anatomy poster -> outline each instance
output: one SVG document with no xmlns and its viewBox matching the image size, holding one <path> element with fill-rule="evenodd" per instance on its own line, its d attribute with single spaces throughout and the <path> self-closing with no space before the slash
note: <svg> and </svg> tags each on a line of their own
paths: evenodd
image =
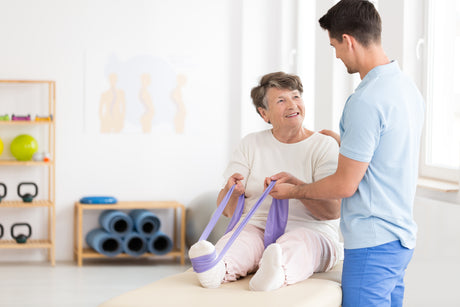
<svg viewBox="0 0 460 307">
<path fill-rule="evenodd" d="M 141 133 L 148 134 L 153 132 L 177 134 L 184 134 L 186 115 L 186 104 L 183 99 L 182 91 L 187 82 L 187 77 L 183 74 L 177 73 L 167 59 L 151 55 L 131 55 L 122 57 L 113 51 L 109 54 L 86 52 L 85 83 L 85 131 L 93 133 L 109 134 L 130 133 Z"/>
</svg>

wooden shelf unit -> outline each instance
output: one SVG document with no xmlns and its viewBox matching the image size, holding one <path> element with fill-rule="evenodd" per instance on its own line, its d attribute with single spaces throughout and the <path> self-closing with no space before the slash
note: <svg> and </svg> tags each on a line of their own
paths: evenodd
<svg viewBox="0 0 460 307">
<path fill-rule="evenodd" d="M 78 266 L 82 266 L 83 262 L 83 259 L 96 258 L 104 258 L 108 259 L 115 258 L 134 258 L 132 256 L 122 253 L 114 257 L 108 257 L 97 252 L 90 248 L 83 248 L 83 221 L 84 211 L 89 210 L 107 210 L 111 209 L 116 210 L 124 210 L 145 209 L 149 210 L 162 209 L 174 209 L 173 234 L 173 250 L 167 254 L 160 256 L 149 253 L 148 252 L 139 257 L 153 257 L 158 258 L 169 257 L 180 258 L 180 262 L 183 266 L 185 263 L 185 225 L 186 221 L 185 216 L 185 206 L 175 201 L 122 201 L 115 204 L 106 205 L 94 204 L 82 204 L 76 201 L 74 208 L 74 258 L 77 262 Z M 177 237 L 178 226 L 180 226 L 179 233 L 180 238 L 178 243 L 177 241 Z M 180 213 L 180 225 L 178 225 L 178 213 Z"/>
<path fill-rule="evenodd" d="M 0 208 L 20 208 L 21 210 L 33 208 L 44 208 L 48 210 L 48 237 L 44 239 L 30 239 L 25 243 L 20 244 L 13 240 L 0 239 L 0 249 L 31 249 L 42 248 L 48 250 L 48 259 L 53 267 L 55 264 L 55 222 L 56 218 L 55 207 L 55 165 L 54 161 L 55 157 L 55 123 L 54 121 L 56 113 L 56 85 L 55 81 L 45 80 L 0 80 L 0 86 L 18 86 L 40 85 L 47 86 L 47 97 L 48 95 L 47 107 L 48 115 L 52 115 L 53 119 L 49 121 L 14 121 L 10 120 L 6 121 L 0 120 L 1 130 L 23 127 L 47 126 L 48 132 L 47 138 L 48 140 L 48 146 L 47 151 L 51 154 L 52 160 L 48 162 L 38 161 L 20 161 L 9 159 L 0 159 L 0 167 L 15 167 L 19 166 L 34 167 L 47 167 L 48 189 L 48 199 L 44 200 L 35 200 L 31 203 L 27 203 L 20 201 L 10 201 L 2 200 L 0 203 Z"/>
</svg>

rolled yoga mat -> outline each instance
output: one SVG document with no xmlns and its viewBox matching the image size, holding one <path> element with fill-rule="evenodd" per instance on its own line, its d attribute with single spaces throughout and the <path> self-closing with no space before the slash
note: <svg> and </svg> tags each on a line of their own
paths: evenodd
<svg viewBox="0 0 460 307">
<path fill-rule="evenodd" d="M 121 211 L 117 210 L 104 210 L 99 217 L 99 222 L 102 228 L 111 233 L 120 237 L 124 236 L 131 232 L 133 228 L 133 222 L 131 217 L 127 214 Z"/>
<path fill-rule="evenodd" d="M 173 242 L 172 241 L 167 235 L 160 231 L 157 231 L 156 233 L 149 237 L 148 237 L 147 241 L 148 251 L 153 254 L 160 255 L 164 255 L 168 253 L 172 250 L 173 246 Z"/>
<path fill-rule="evenodd" d="M 99 228 L 91 230 L 87 235 L 86 240 L 87 244 L 99 253 L 109 257 L 114 257 L 123 252 L 122 242 L 121 238 L 115 235 L 108 232 L 105 229 Z"/>
<path fill-rule="evenodd" d="M 140 234 L 146 237 L 150 236 L 154 234 L 159 230 L 161 226 L 161 222 L 159 218 L 153 213 L 147 210 L 143 209 L 136 209 L 131 211 L 129 215 L 132 219 L 134 224 L 134 229 Z"/>
<path fill-rule="evenodd" d="M 128 254 L 135 257 L 140 256 L 146 252 L 147 252 L 147 239 L 143 236 L 136 232 L 129 232 L 122 240 L 122 245 L 124 253 Z"/>
</svg>

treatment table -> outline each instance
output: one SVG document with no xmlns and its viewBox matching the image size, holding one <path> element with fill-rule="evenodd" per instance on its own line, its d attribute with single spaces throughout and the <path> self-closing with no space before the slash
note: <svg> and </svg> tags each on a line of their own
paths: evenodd
<svg viewBox="0 0 460 307">
<path fill-rule="evenodd" d="M 170 276 L 147 285 L 120 295 L 103 303 L 98 307 L 158 307 L 169 306 L 206 307 L 217 306 L 222 307 L 229 306 L 233 307 L 237 306 L 294 307 L 340 307 L 342 298 L 341 279 L 342 262 L 341 262 L 330 271 L 325 273 L 317 273 L 308 279 L 299 283 L 287 286 L 277 290 L 268 292 L 257 292 L 249 290 L 249 282 L 252 275 L 234 282 L 225 283 L 216 289 L 208 289 L 201 286 L 195 273 L 190 269 L 184 272 Z"/>
</svg>

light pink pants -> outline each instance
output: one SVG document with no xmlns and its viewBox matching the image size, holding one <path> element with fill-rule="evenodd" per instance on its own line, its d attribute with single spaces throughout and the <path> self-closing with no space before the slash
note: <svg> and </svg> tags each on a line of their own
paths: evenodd
<svg viewBox="0 0 460 307">
<path fill-rule="evenodd" d="M 276 242 L 282 247 L 282 264 L 285 271 L 286 280 L 286 284 L 293 284 L 306 279 L 316 272 L 323 272 L 331 269 L 335 262 L 335 255 L 337 254 L 330 240 L 323 235 L 314 231 L 304 228 L 299 228 L 285 233 Z M 223 258 L 227 271 L 223 281 L 234 281 L 256 271 L 260 260 L 264 251 L 264 234 L 263 230 L 252 225 L 248 224 L 236 239 Z M 216 244 L 216 250 L 220 252 L 233 233 L 233 230 L 222 237 Z"/>
</svg>

